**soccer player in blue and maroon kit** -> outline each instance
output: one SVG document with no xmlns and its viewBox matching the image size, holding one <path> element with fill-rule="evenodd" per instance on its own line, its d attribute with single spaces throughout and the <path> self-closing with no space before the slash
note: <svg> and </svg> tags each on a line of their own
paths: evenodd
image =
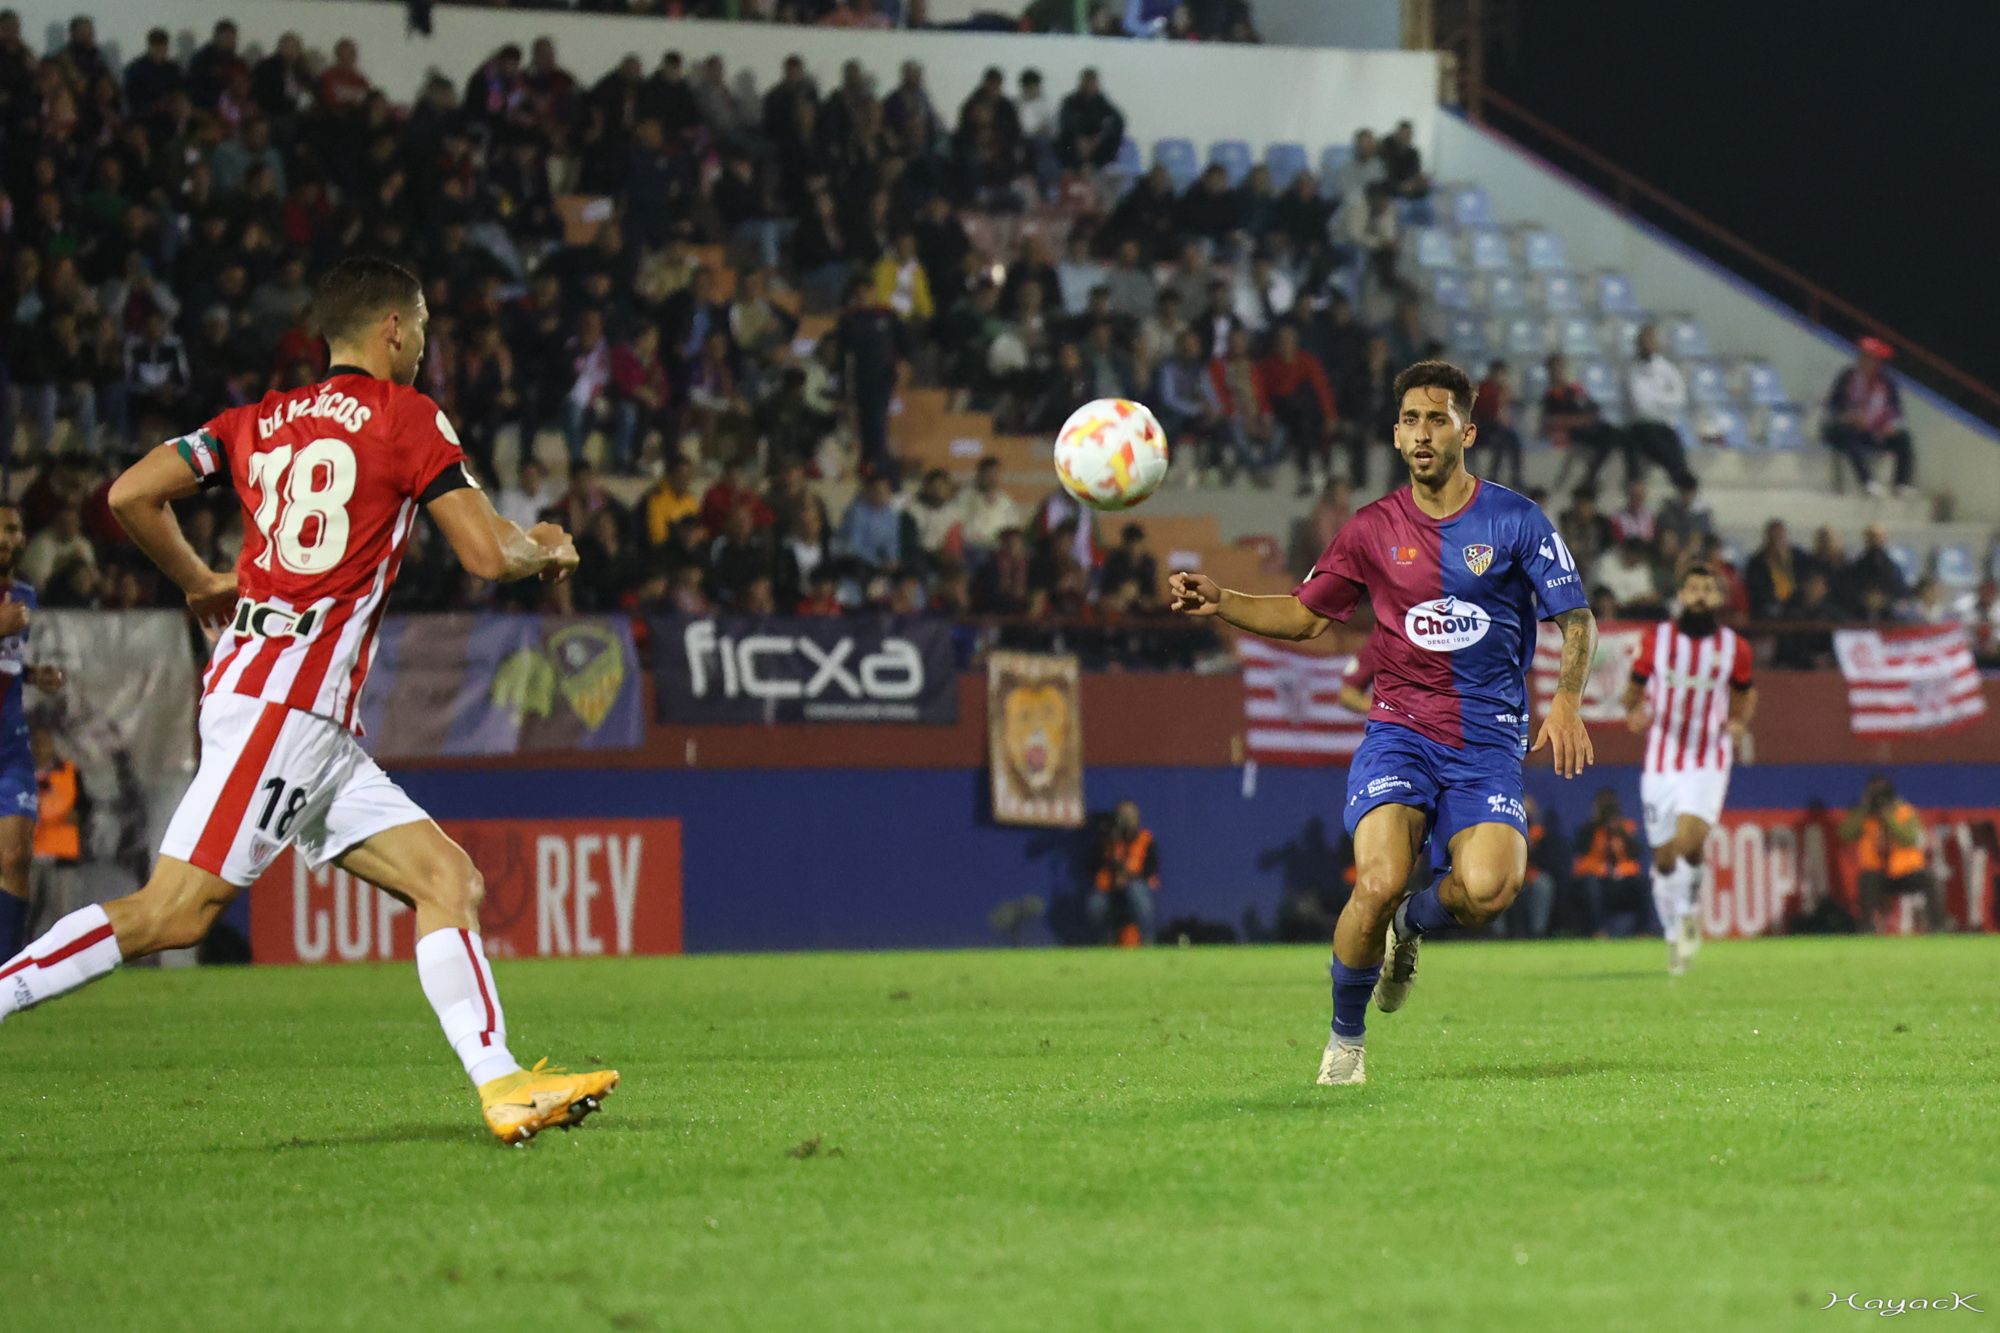
<svg viewBox="0 0 2000 1333">
<path fill-rule="evenodd" d="M 1463 452 L 1474 443 L 1473 386 L 1462 369 L 1424 360 L 1397 377 L 1395 441 L 1412 483 L 1363 508 L 1343 527 L 1293 594 L 1257 598 L 1221 588 L 1203 574 L 1175 573 L 1169 583 L 1175 608 L 1277 639 L 1312 639 L 1368 598 L 1377 624 L 1369 645 L 1377 664 L 1370 721 L 1348 771 L 1345 826 L 1354 840 L 1357 883 L 1336 927 L 1333 949 L 1333 1025 L 1316 1081 L 1324 1085 L 1365 1083 L 1364 1018 L 1370 996 L 1384 1013 L 1400 1008 L 1413 981 L 1421 936 L 1447 926 L 1481 926 L 1506 910 L 1523 883 L 1528 852 L 1522 778 L 1529 723 L 1526 680 L 1538 619 L 1555 619 L 1564 637 L 1558 689 L 1533 749 L 1551 748 L 1557 773 L 1575 778 L 1595 757 L 1578 706 L 1595 644 L 1595 624 L 1573 559 L 1539 507 L 1521 495 L 1466 472 Z M 1404 886 L 1428 838 L 1437 880 L 1404 900 Z"/>
</svg>

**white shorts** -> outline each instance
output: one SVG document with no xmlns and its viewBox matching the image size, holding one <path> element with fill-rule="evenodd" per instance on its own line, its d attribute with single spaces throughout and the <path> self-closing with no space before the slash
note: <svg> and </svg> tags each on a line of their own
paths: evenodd
<svg viewBox="0 0 2000 1333">
<path fill-rule="evenodd" d="M 169 824 L 160 852 L 190 863 L 242 888 L 258 879 L 283 847 L 294 845 L 315 870 L 380 831 L 429 818 L 338 723 L 324 717 L 241 695 L 211 695 L 202 701 L 199 722 L 202 751 L 198 772 Z"/>
<path fill-rule="evenodd" d="M 1640 789 L 1648 844 L 1657 848 L 1674 836 L 1679 815 L 1691 815 L 1712 826 L 1717 823 L 1724 805 L 1730 773 L 1727 767 L 1643 774 Z"/>
</svg>

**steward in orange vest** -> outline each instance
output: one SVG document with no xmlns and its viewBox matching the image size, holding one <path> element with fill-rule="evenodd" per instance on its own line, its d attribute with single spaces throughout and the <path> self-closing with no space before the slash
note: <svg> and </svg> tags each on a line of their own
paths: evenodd
<svg viewBox="0 0 2000 1333">
<path fill-rule="evenodd" d="M 1150 941 L 1153 932 L 1154 896 L 1159 887 L 1158 848 L 1152 833 L 1141 824 L 1139 809 L 1133 801 L 1120 802 L 1100 851 L 1092 892 L 1086 894 L 1087 915 L 1101 939 L 1114 907 L 1122 900 L 1126 919 L 1119 932 L 1118 943 L 1124 947 L 1136 947 Z"/>
</svg>

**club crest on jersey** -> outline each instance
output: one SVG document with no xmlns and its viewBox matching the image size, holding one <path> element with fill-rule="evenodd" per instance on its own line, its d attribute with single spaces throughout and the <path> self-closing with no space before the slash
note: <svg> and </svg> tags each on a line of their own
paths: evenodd
<svg viewBox="0 0 2000 1333">
<path fill-rule="evenodd" d="M 1418 548 L 1412 545 L 1392 544 L 1390 548 L 1390 558 L 1396 565 L 1403 566 L 1413 565 L 1417 560 L 1419 556 Z"/>
<path fill-rule="evenodd" d="M 1475 576 L 1482 575 L 1491 565 L 1495 549 L 1489 544 L 1473 544 L 1463 547 L 1463 557 L 1467 568 Z"/>
</svg>

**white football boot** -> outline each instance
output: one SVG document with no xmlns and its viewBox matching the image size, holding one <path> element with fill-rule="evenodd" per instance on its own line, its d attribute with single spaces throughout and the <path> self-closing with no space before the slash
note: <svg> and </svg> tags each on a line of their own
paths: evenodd
<svg viewBox="0 0 2000 1333">
<path fill-rule="evenodd" d="M 1336 1037 L 1330 1040 L 1324 1051 L 1315 1083 L 1320 1086 L 1359 1085 L 1366 1083 L 1365 1048 L 1361 1043 L 1348 1043 Z"/>
<path fill-rule="evenodd" d="M 1373 996 L 1373 1004 L 1382 1013 L 1393 1013 L 1405 1003 L 1415 979 L 1421 935 L 1401 930 L 1402 911 L 1400 907 L 1392 918 L 1387 936 L 1385 957 Z"/>
</svg>

